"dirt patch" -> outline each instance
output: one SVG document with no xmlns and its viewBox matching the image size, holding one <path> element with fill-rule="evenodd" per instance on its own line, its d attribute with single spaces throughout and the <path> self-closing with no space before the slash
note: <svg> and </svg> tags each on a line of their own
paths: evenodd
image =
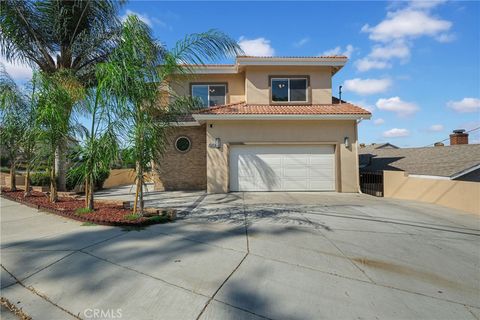
<svg viewBox="0 0 480 320">
<path fill-rule="evenodd" d="M 364 258 L 353 258 L 352 260 L 357 263 L 364 266 L 381 270 L 388 272 L 404 275 L 404 276 L 427 282 L 445 287 L 454 288 L 465 288 L 461 284 L 438 275 L 430 272 L 415 269 L 411 267 L 399 265 L 383 261 Z"/>
<path fill-rule="evenodd" d="M 35 208 L 76 220 L 81 221 L 90 222 L 103 225 L 120 226 L 141 226 L 168 222 L 170 219 L 166 216 L 159 215 L 146 217 L 147 216 L 140 216 L 136 219 L 132 219 L 132 211 L 123 207 L 123 205 L 117 202 L 111 202 L 95 201 L 95 211 L 82 213 L 78 210 L 84 208 L 85 204 L 84 200 L 70 197 L 59 197 L 57 202 L 51 203 L 46 194 L 40 192 L 32 191 L 32 195 L 24 198 L 24 190 L 11 191 L 6 188 L 2 188 L 2 196 L 6 198 L 26 205 Z"/>
</svg>

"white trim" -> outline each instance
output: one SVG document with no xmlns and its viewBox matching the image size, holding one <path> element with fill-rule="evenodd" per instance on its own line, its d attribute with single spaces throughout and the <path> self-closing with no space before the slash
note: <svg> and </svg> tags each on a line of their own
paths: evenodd
<svg viewBox="0 0 480 320">
<path fill-rule="evenodd" d="M 231 114 L 233 115 L 225 114 L 193 114 L 194 119 L 198 121 L 209 120 L 351 120 L 366 119 L 370 119 L 371 115 L 339 114 L 302 114 L 296 115 L 274 114 L 267 115 L 263 114 Z"/>
<path fill-rule="evenodd" d="M 200 126 L 201 124 L 199 122 L 195 121 L 190 121 L 186 122 L 170 122 L 170 126 L 176 126 L 180 127 L 185 126 Z"/>
<path fill-rule="evenodd" d="M 474 171 L 478 169 L 480 169 L 480 164 L 479 164 L 467 169 L 462 171 L 456 174 L 451 176 L 450 178 L 453 180 L 458 178 L 464 175 Z"/>
<path fill-rule="evenodd" d="M 451 180 L 450 177 L 441 176 L 427 175 L 409 174 L 408 177 L 417 178 L 427 179 L 440 180 Z"/>
<path fill-rule="evenodd" d="M 273 57 L 269 58 L 253 57 L 237 57 L 237 62 L 236 60 L 238 66 L 269 66 L 273 65 L 280 66 L 334 66 L 343 67 L 347 61 L 347 58 L 342 59 L 334 58 L 313 58 L 315 57 L 309 58 L 277 58 Z"/>
</svg>

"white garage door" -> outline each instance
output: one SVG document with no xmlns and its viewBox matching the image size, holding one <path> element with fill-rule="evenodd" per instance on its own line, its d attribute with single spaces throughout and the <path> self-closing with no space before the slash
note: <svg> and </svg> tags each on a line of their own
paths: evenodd
<svg viewBox="0 0 480 320">
<path fill-rule="evenodd" d="M 333 145 L 257 145 L 255 146 L 232 146 L 230 153 L 230 191 L 335 191 L 335 161 Z"/>
</svg>

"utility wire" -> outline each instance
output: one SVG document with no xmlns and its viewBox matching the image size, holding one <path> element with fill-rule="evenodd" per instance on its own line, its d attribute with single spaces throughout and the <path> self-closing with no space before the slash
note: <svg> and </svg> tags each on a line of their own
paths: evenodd
<svg viewBox="0 0 480 320">
<path fill-rule="evenodd" d="M 437 141 L 435 142 L 424 146 L 424 147 L 428 147 L 435 144 L 436 143 L 440 142 L 444 142 L 450 139 L 450 137 L 447 138 L 443 140 L 439 141 Z M 465 133 L 469 133 L 480 129 L 480 127 L 475 127 L 477 128 L 474 128 L 465 132 Z"/>
</svg>

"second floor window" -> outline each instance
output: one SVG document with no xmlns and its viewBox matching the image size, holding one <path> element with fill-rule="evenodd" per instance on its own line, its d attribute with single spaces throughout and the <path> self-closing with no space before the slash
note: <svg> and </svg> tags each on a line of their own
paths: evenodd
<svg viewBox="0 0 480 320">
<path fill-rule="evenodd" d="M 191 93 L 192 97 L 198 97 L 202 102 L 204 107 L 208 107 L 222 105 L 226 104 L 226 85 L 222 84 L 193 84 Z"/>
<path fill-rule="evenodd" d="M 307 78 L 271 78 L 271 86 L 272 102 L 307 102 Z"/>
</svg>

